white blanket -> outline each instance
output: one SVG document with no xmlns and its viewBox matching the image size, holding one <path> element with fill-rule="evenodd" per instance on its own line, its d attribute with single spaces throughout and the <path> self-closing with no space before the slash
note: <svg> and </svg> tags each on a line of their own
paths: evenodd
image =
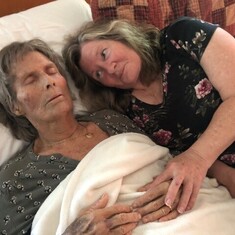
<svg viewBox="0 0 235 235">
<path fill-rule="evenodd" d="M 170 156 L 167 149 L 156 145 L 146 136 L 132 133 L 127 134 L 122 134 L 111 137 L 102 142 L 89 152 L 85 158 L 79 163 L 77 167 L 52 193 L 43 204 L 34 219 L 32 233 L 34 235 L 60 235 L 65 229 L 76 217 L 81 209 L 86 207 L 99 198 L 104 192 L 108 192 L 110 197 L 109 205 L 119 202 L 129 203 L 142 194 L 135 189 L 152 180 L 152 177 L 160 173 L 164 167 Z M 227 190 L 223 187 L 218 185 L 216 180 L 206 178 L 201 189 L 195 206 L 193 210 L 184 214 L 173 220 L 165 222 L 155 222 L 143 225 L 139 225 L 133 232 L 134 235 L 177 235 L 234 235 L 235 213 L 235 199 L 232 200 Z"/>
</svg>

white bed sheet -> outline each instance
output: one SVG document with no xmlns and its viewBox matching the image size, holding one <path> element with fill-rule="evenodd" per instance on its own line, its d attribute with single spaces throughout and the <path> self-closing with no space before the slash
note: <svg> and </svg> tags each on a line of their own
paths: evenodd
<svg viewBox="0 0 235 235">
<path fill-rule="evenodd" d="M 142 194 L 142 192 L 136 192 L 139 187 L 151 181 L 153 177 L 160 173 L 171 156 L 166 148 L 158 146 L 147 137 L 143 135 L 134 133 L 127 133 L 110 137 L 99 144 L 89 152 L 85 158 L 84 157 L 75 170 L 53 191 L 42 205 L 35 217 L 33 225 L 32 235 L 60 235 L 66 228 L 77 216 L 80 211 L 90 205 L 95 201 L 106 191 L 110 197 L 109 206 L 116 202 L 125 203 L 131 203 L 136 198 Z M 192 210 L 172 220 L 165 222 L 156 222 L 140 225 L 134 230 L 133 235 L 234 235 L 235 213 L 235 199 L 232 199 L 226 188 L 218 185 L 217 181 L 214 179 L 205 178 L 195 205 Z M 50 224 L 50 226 L 45 225 Z"/>
</svg>

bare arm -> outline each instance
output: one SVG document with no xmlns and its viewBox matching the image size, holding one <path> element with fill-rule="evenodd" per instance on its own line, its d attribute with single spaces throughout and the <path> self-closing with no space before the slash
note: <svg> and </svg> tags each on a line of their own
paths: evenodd
<svg viewBox="0 0 235 235">
<path fill-rule="evenodd" d="M 234 142 L 235 138 L 235 75 L 235 39 L 229 34 L 222 29 L 218 28 L 214 34 L 201 60 L 201 64 L 213 86 L 218 90 L 223 101 L 215 113 L 208 127 L 204 133 L 192 147 L 194 149 L 204 158 L 206 158 L 210 166 L 222 152 L 230 145 Z"/>
<path fill-rule="evenodd" d="M 235 65 L 235 40 L 232 36 L 219 27 L 215 32 L 202 57 L 201 61 L 201 65 L 206 73 L 213 86 L 218 90 L 223 101 L 216 111 L 209 125 L 205 131 L 200 137 L 187 151 L 191 156 L 198 155 L 201 160 L 207 168 L 215 166 L 213 164 L 221 153 L 230 145 L 234 142 L 235 138 Z M 194 186 L 197 190 L 192 189 L 192 193 L 189 198 L 189 208 L 192 207 L 196 199 L 199 188 L 198 186 Z M 179 206 L 187 208 L 187 200 L 184 202 L 181 201 Z M 185 193 L 190 194 L 190 190 Z M 188 196 L 183 197 L 187 199 Z M 200 175 L 198 177 L 200 181 Z"/>
</svg>

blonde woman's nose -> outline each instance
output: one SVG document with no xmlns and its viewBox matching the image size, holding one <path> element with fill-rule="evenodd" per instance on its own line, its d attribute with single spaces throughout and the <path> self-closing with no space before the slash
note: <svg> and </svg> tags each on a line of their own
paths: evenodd
<svg viewBox="0 0 235 235">
<path fill-rule="evenodd" d="M 108 64 L 106 70 L 107 68 L 107 72 L 110 74 L 111 74 L 115 73 L 116 69 L 116 65 L 117 66 L 115 62 L 111 62 L 113 63 Z"/>
</svg>

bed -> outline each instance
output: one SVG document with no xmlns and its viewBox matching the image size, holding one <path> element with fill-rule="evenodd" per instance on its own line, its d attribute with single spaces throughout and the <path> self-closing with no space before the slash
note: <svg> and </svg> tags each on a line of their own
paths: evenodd
<svg viewBox="0 0 235 235">
<path fill-rule="evenodd" d="M 165 164 L 171 157 L 167 149 L 156 145 L 145 136 L 138 134 L 129 133 L 115 136 L 108 139 L 96 146 L 82 161 L 78 166 L 57 188 L 48 198 L 42 206 L 35 217 L 32 231 L 32 235 L 48 235 L 61 234 L 64 230 L 76 217 L 79 211 L 98 198 L 105 191 L 110 192 L 110 204 L 117 202 L 129 203 L 140 194 L 135 191 L 139 186 L 151 180 L 153 176 L 162 170 Z M 117 1 L 103 1 L 95 0 L 91 1 L 79 0 L 57 0 L 55 1 L 37 1 L 38 6 L 32 5 L 18 6 L 16 10 L 11 9 L 6 12 L 1 12 L 2 15 L 15 12 L 15 14 L 1 16 L 0 21 L 0 48 L 15 40 L 25 40 L 38 37 L 48 42 L 51 47 L 60 53 L 66 36 L 78 29 L 83 23 L 99 17 L 114 17 L 108 13 L 121 10 L 121 16 L 131 15 L 131 19 L 149 21 L 149 14 L 136 17 L 138 12 L 149 13 L 150 4 L 155 3 L 155 7 L 162 7 L 159 4 L 167 1 L 132 1 L 121 1 L 125 6 L 117 5 Z M 167 235 L 195 235 L 234 235 L 235 213 L 235 199 L 232 199 L 227 190 L 214 179 L 205 178 L 195 208 L 174 220 L 162 223 L 156 222 L 138 226 L 132 234 L 137 235 L 150 235 L 154 234 Z M 14 138 L 7 128 L 0 124 L 1 142 L 0 141 L 1 164 L 22 148 L 26 143 Z M 78 92 L 71 81 L 72 91 L 76 97 L 74 104 L 74 112 L 83 112 L 84 108 L 77 94 Z M 234 17 L 224 25 L 225 29 L 229 23 L 229 32 L 234 33 L 234 25 L 232 21 Z M 163 27 L 166 22 L 164 19 L 159 27 Z M 133 4 L 142 4 L 142 9 Z M 231 0 L 231 7 L 235 6 Z M 116 18 L 120 13 L 115 13 Z M 184 3 L 193 1 L 181 1 Z M 221 4 L 216 6 L 218 10 Z M 140 11 L 132 11 L 136 8 Z M 109 160 L 112 153 L 112 161 Z M 132 161 L 136 164 L 128 164 Z M 104 6 L 111 3 L 114 5 Z M 18 1 L 24 3 L 28 1 Z"/>
</svg>

